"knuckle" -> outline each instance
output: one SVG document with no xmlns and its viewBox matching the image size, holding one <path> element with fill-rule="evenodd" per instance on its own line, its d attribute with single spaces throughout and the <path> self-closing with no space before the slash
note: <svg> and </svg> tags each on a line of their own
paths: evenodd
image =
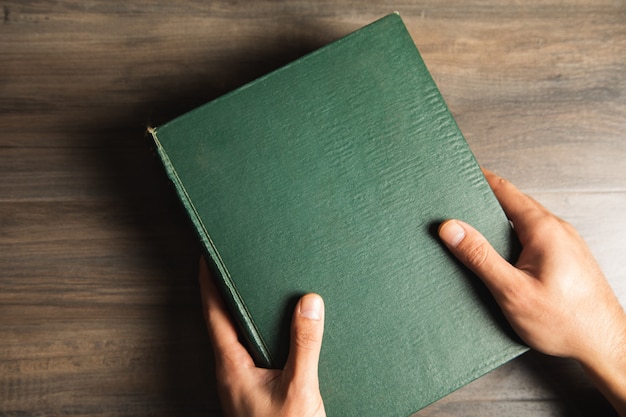
<svg viewBox="0 0 626 417">
<path fill-rule="evenodd" d="M 511 184 L 507 179 L 500 177 L 498 177 L 495 182 L 495 186 L 498 187 L 506 187 L 510 185 Z"/>
<path fill-rule="evenodd" d="M 319 333 L 315 327 L 316 326 L 303 326 L 295 332 L 294 339 L 294 343 L 295 347 L 300 349 L 311 350 L 316 349 L 321 342 L 321 337 L 317 334 Z"/>
<path fill-rule="evenodd" d="M 503 303 L 506 310 L 511 311 L 517 311 L 529 302 L 528 294 L 523 294 L 520 286 L 516 283 L 510 283 L 501 289 L 501 300 Z"/>
<path fill-rule="evenodd" d="M 528 317 L 530 313 L 536 312 L 540 310 L 539 306 L 538 293 L 539 288 L 535 284 L 535 280 L 522 274 L 513 280 L 509 281 L 507 285 L 501 288 L 499 301 L 505 311 L 512 313 L 517 317 Z"/>
<path fill-rule="evenodd" d="M 575 227 L 570 223 L 567 221 L 560 218 L 556 219 L 558 220 L 561 226 L 567 234 L 577 237 L 580 237 L 579 233 Z"/>
<path fill-rule="evenodd" d="M 476 241 L 470 242 L 464 251 L 465 261 L 466 259 L 467 264 L 476 269 L 481 269 L 486 263 L 489 256 L 489 246 L 487 242 L 479 240 L 480 241 Z"/>
<path fill-rule="evenodd" d="M 490 183 L 492 189 L 496 190 L 507 186 L 510 184 L 509 181 L 504 178 L 500 177 L 501 176 L 494 175 L 491 180 Z"/>
<path fill-rule="evenodd" d="M 562 221 L 555 216 L 550 213 L 546 212 L 541 215 L 537 220 L 537 229 L 546 231 L 548 230 L 552 231 L 557 230 L 563 226 Z"/>
<path fill-rule="evenodd" d="M 549 212 L 545 212 L 538 216 L 534 220 L 534 226 L 532 230 L 529 234 L 531 238 L 532 243 L 544 241 L 547 235 L 558 239 L 568 237 L 579 237 L 578 233 L 572 225 L 566 221 L 556 216 Z"/>
</svg>

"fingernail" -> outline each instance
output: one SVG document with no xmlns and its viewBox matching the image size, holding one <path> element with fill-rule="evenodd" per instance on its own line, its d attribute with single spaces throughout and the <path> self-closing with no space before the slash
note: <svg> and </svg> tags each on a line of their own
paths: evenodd
<svg viewBox="0 0 626 417">
<path fill-rule="evenodd" d="M 461 225 L 455 220 L 450 220 L 442 224 L 439 231 L 439 235 L 442 240 L 447 244 L 452 247 L 457 247 L 460 242 L 464 239 L 465 235 L 465 231 Z"/>
<path fill-rule="evenodd" d="M 322 315 L 323 303 L 321 297 L 314 295 L 306 295 L 301 298 L 300 305 L 300 314 L 304 317 L 313 320 L 320 320 Z"/>
</svg>

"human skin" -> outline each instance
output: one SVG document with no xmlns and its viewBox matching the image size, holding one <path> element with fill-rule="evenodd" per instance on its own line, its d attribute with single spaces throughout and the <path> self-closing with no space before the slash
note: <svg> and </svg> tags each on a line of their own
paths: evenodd
<svg viewBox="0 0 626 417">
<path fill-rule="evenodd" d="M 322 298 L 316 294 L 307 294 L 298 301 L 293 314 L 289 355 L 284 370 L 257 368 L 251 356 L 240 342 L 235 328 L 212 280 L 205 261 L 201 259 L 199 269 L 199 277 L 205 318 L 215 356 L 217 385 L 224 413 L 231 417 L 326 417 L 318 381 L 318 363 L 323 334 L 324 318 L 324 306 Z"/>
<path fill-rule="evenodd" d="M 549 355 L 572 358 L 579 361 L 593 381 L 621 415 L 626 417 L 626 314 L 585 242 L 570 224 L 557 217 L 533 199 L 521 192 L 509 182 L 486 170 L 485 175 L 498 200 L 513 224 L 523 249 L 516 264 L 512 265 L 499 256 L 483 236 L 471 226 L 459 220 L 448 220 L 439 227 L 439 236 L 455 256 L 482 279 L 493 295 L 517 334 L 531 347 Z"/>
<path fill-rule="evenodd" d="M 488 171 L 483 171 L 496 197 L 513 224 L 523 248 L 514 266 L 502 258 L 476 229 L 461 220 L 448 220 L 439 226 L 439 235 L 452 254 L 480 277 L 492 293 L 515 331 L 532 348 L 550 355 L 572 358 L 580 362 L 586 372 L 622 417 L 626 417 L 626 316 L 619 302 L 586 244 L 573 227 L 551 213 L 537 202 L 521 192 L 509 182 Z M 308 294 L 301 298 L 295 309 L 292 324 L 290 353 L 284 370 L 269 370 L 255 367 L 253 360 L 238 340 L 237 333 L 210 277 L 204 260 L 200 264 L 200 281 L 205 317 L 215 354 L 218 388 L 224 411 L 230 417 L 325 417 L 324 405 L 319 390 L 317 367 L 322 340 L 324 316 L 323 301 L 318 295 Z"/>
</svg>

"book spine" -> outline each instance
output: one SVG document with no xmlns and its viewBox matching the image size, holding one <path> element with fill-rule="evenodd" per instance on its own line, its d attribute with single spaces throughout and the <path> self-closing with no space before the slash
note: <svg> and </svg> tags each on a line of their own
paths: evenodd
<svg viewBox="0 0 626 417">
<path fill-rule="evenodd" d="M 265 344 L 230 276 L 226 267 L 212 241 L 196 209 L 165 150 L 159 141 L 156 128 L 147 128 L 151 135 L 158 155 L 168 177 L 172 182 L 180 200 L 200 240 L 213 277 L 229 310 L 233 316 L 242 336 L 247 344 L 248 350 L 258 367 L 273 368 L 273 361 Z"/>
</svg>

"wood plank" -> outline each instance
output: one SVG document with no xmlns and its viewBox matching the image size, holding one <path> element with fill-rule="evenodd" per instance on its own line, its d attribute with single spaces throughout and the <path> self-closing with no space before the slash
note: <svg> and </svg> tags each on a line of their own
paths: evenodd
<svg viewBox="0 0 626 417">
<path fill-rule="evenodd" d="M 596 415 L 617 416 L 608 403 L 586 377 L 578 364 L 569 360 L 550 357 L 531 351 L 477 380 L 417 413 L 413 417 L 440 417 L 463 416 L 469 417 L 502 416 L 566 416 L 570 417 Z"/>
<path fill-rule="evenodd" d="M 0 182 L 0 201 L 95 200 L 109 200 L 150 199 L 156 203 L 168 192 L 166 179 L 159 165 L 153 158 L 142 131 L 126 133 L 127 142 L 121 140 L 109 146 L 101 147 L 40 148 L 0 147 L 0 175 L 11 180 Z M 506 177 L 529 193 L 556 192 L 596 192 L 617 193 L 626 191 L 626 141 L 616 133 L 603 135 L 600 130 L 596 135 L 587 134 L 588 139 L 573 139 L 565 134 L 555 135 L 550 139 L 540 137 L 520 141 L 513 146 L 509 140 L 498 140 L 492 137 L 468 138 L 468 142 L 480 163 Z"/>
<path fill-rule="evenodd" d="M 121 139 L 114 144 L 97 147 L 0 147 L 0 175 L 11 180 L 0 183 L 0 201 L 89 201 L 116 200 L 128 202 L 150 200 L 155 204 L 171 204 L 173 200 L 169 199 L 171 188 L 160 164 L 155 158 L 152 149 L 141 131 L 131 131 L 122 135 L 126 140 Z"/>
<path fill-rule="evenodd" d="M 178 206 L 165 204 L 160 206 L 103 202 L 53 202 L 21 202 L 0 204 L 0 225 L 2 232 L 0 236 L 0 261 L 2 265 L 2 284 L 27 285 L 29 278 L 46 286 L 56 283 L 71 284 L 74 277 L 103 286 L 112 285 L 141 284 L 154 291 L 154 285 L 172 282 L 174 271 L 180 277 L 194 275 L 200 249 L 186 217 Z M 7 293 L 3 292 L 0 297 L 6 297 Z M 75 300 L 80 301 L 84 293 Z"/>
<path fill-rule="evenodd" d="M 350 3 L 331 2 L 293 6 L 288 2 L 257 2 L 251 9 L 226 2 L 199 3 L 188 1 L 172 6 L 139 1 L 132 8 L 96 0 L 89 9 L 74 1 L 67 1 L 47 11 L 25 2 L 8 2 L 5 8 L 6 23 L 1 27 L 3 55 L 2 73 L 12 81 L 3 85 L 0 120 L 6 132 L 19 132 L 24 125 L 43 131 L 139 127 L 149 123 L 160 123 L 250 80 L 391 11 L 391 4 L 364 6 L 357 14 Z M 524 115 L 537 105 L 562 112 L 593 110 L 597 114 L 623 114 L 625 79 L 621 66 L 626 52 L 625 7 L 617 1 L 588 4 L 555 2 L 542 5 L 535 3 L 514 7 L 509 2 L 492 4 L 451 2 L 443 6 L 432 3 L 393 5 L 402 13 L 433 74 L 454 109 L 465 103 L 471 108 L 490 106 L 480 125 L 466 127 L 468 133 L 482 136 L 502 112 L 489 113 L 508 103 L 506 114 L 518 115 L 526 127 Z M 623 128 L 623 118 L 609 117 L 615 128 Z M 568 121 L 559 122 L 558 111 L 552 121 L 562 130 Z M 8 136 L 0 144 L 19 144 L 14 137 Z M 498 138 L 503 141 L 512 136 L 504 131 Z M 543 123 L 532 134 L 545 131 Z M 576 126 L 566 131 L 576 136 Z M 568 120 L 578 120 L 577 114 Z"/>
<path fill-rule="evenodd" d="M 92 384 L 78 382 L 74 385 L 60 382 L 67 379 L 80 381 L 93 375 L 116 379 L 116 387 L 133 392 L 150 389 L 151 384 L 165 384 L 168 377 L 151 368 L 183 367 L 198 379 L 211 374 L 210 351 L 206 351 L 205 364 L 198 374 L 196 366 L 201 351 L 206 350 L 206 338 L 199 310 L 198 290 L 195 284 L 195 255 L 189 255 L 193 250 L 175 249 L 182 242 L 193 248 L 194 238 L 184 233 L 184 224 L 166 233 L 136 224 L 107 203 L 16 202 L 0 204 L 0 219 L 8 219 L 2 226 L 3 234 L 0 240 L 0 262 L 5 266 L 0 293 L 0 367 L 6 371 L 4 385 L 28 387 L 30 401 L 25 405 L 35 407 L 52 398 L 54 404 L 69 402 L 82 413 L 89 413 L 89 406 L 76 399 L 71 392 L 79 386 L 90 393 L 95 403 L 120 402 L 119 394 L 99 393 Z M 465 415 L 495 415 L 506 411 L 507 415 L 553 415 L 555 409 L 572 410 L 571 398 L 578 398 L 590 410 L 605 406 L 581 373 L 574 373 L 571 382 L 585 385 L 583 397 L 576 387 L 555 392 L 551 384 L 555 384 L 573 367 L 572 363 L 551 358 L 542 359 L 539 363 L 520 358 L 432 406 L 419 415 L 452 415 L 462 409 Z M 626 202 L 625 194 L 575 194 L 565 197 L 558 194 L 548 193 L 538 197 L 548 206 L 575 224 L 583 225 L 581 232 L 597 251 L 605 256 L 604 263 L 619 272 L 617 283 L 623 282 L 624 270 L 616 258 L 609 258 L 614 251 L 615 238 L 624 235 L 610 227 L 598 228 L 604 221 L 619 218 L 619 210 Z M 17 388 L 4 388 L 13 407 L 23 402 L 22 394 L 12 392 Z M 159 260 L 165 253 L 179 258 L 178 265 L 165 268 Z M 186 392 L 200 401 L 205 386 L 192 386 Z M 169 354 L 170 344 L 182 343 L 183 355 L 174 357 Z M 59 398 L 38 392 L 44 390 L 59 390 Z M 603 210 L 597 217 L 594 207 L 602 206 Z M 145 250 L 162 254 L 157 256 L 145 254 Z M 48 209 L 60 204 L 58 212 Z M 126 401 L 137 401 L 131 394 Z M 141 385 L 143 378 L 152 382 Z"/>
<path fill-rule="evenodd" d="M 143 0 L 127 2 L 65 0 L 54 2 L 4 0 L 0 36 L 0 263 L 0 415 L 182 416 L 220 416 L 210 351 L 200 312 L 196 280 L 197 244 L 164 176 L 149 154 L 143 134 L 147 124 L 160 124 L 395 10 L 399 10 L 479 162 L 497 171 L 577 227 L 588 242 L 620 298 L 626 305 L 626 267 L 620 262 L 626 227 L 622 214 L 626 205 L 626 71 L 626 3 L 612 0 L 534 0 L 514 3 L 507 0 L 398 1 L 357 2 L 341 0 L 297 1 L 212 2 Z M 566 416 L 611 415 L 607 405 L 573 362 L 529 353 L 416 414 L 426 416 Z"/>
<path fill-rule="evenodd" d="M 165 209 L 150 220 L 105 202 L 17 202 L 0 204 L 0 262 L 3 266 L 0 285 L 0 415 L 10 415 L 45 410 L 45 414 L 97 415 L 196 415 L 217 415 L 211 352 L 203 322 L 196 278 L 197 246 L 181 212 L 175 212 L 178 224 Z M 156 229 L 151 220 L 167 224 Z"/>
</svg>

